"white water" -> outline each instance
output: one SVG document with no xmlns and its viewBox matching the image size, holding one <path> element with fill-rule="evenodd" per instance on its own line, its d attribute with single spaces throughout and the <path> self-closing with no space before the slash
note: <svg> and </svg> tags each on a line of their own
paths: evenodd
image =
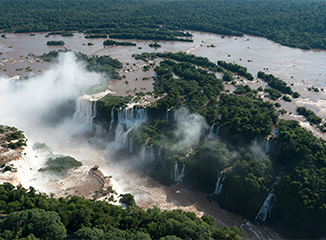
<svg viewBox="0 0 326 240">
<path fill-rule="evenodd" d="M 28 188 L 30 185 L 31 179 L 35 173 L 37 162 L 35 156 L 35 154 L 31 146 L 29 141 L 27 141 L 27 147 L 26 145 L 21 153 L 21 157 L 18 158 L 6 163 L 6 165 L 9 165 L 13 167 L 17 171 L 9 171 L 2 173 L 0 173 L 0 182 L 9 182 L 15 186 L 19 184 L 21 184 L 24 188 Z M 18 150 L 13 150 L 16 151 Z"/>
<path fill-rule="evenodd" d="M 222 172 L 224 171 L 219 171 L 221 172 L 218 172 L 217 176 L 217 180 L 215 189 L 214 194 L 217 195 L 221 193 L 222 191 L 222 187 L 224 179 L 225 181 L 226 176 L 227 175 Z"/>
<path fill-rule="evenodd" d="M 114 112 L 115 104 L 111 109 L 111 118 L 109 130 L 109 139 L 112 139 L 114 134 L 113 128 L 114 118 Z"/>
<path fill-rule="evenodd" d="M 209 135 L 208 134 L 208 139 L 214 139 L 215 138 L 214 135 L 214 128 L 215 124 L 214 122 L 210 128 Z"/>
<path fill-rule="evenodd" d="M 176 162 L 172 170 L 171 171 L 171 180 L 172 180 L 176 182 L 182 182 L 182 180 L 185 174 L 185 170 L 186 164 L 183 164 L 183 168 L 182 166 L 181 172 L 179 171 L 177 162 Z"/>
<path fill-rule="evenodd" d="M 127 106 L 129 107 L 124 108 L 120 108 L 118 111 L 118 122 L 115 129 L 114 134 L 114 138 L 115 142 L 120 144 L 121 146 L 122 147 L 126 147 L 130 153 L 134 152 L 133 151 L 133 139 L 130 133 L 134 128 L 140 125 L 140 124 L 148 119 L 147 114 L 147 109 L 145 108 L 136 108 L 132 105 L 131 104 Z M 114 116 L 113 107 L 111 110 L 111 121 L 110 128 L 109 132 L 112 131 L 113 127 Z"/>
<path fill-rule="evenodd" d="M 280 181 L 281 177 L 283 174 L 282 170 L 276 178 L 276 181 L 273 183 L 272 188 L 265 200 L 255 219 L 257 221 L 255 222 L 261 223 L 265 222 L 267 219 L 271 217 L 271 211 L 273 207 L 273 204 L 276 200 L 276 196 L 274 193 L 274 188 L 276 184 Z"/>
</svg>

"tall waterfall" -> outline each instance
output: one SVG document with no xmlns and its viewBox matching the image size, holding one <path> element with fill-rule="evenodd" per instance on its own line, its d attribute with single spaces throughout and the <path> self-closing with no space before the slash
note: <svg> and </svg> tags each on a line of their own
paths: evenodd
<svg viewBox="0 0 326 240">
<path fill-rule="evenodd" d="M 186 164 L 183 164 L 183 166 L 181 172 L 180 172 L 178 168 L 178 164 L 176 161 L 175 165 L 171 171 L 171 180 L 175 181 L 176 182 L 182 182 L 182 180 L 185 174 L 185 168 Z"/>
<path fill-rule="evenodd" d="M 282 169 L 281 171 L 277 177 L 276 176 L 276 181 L 273 183 L 272 188 L 265 200 L 256 217 L 256 219 L 255 217 L 256 222 L 261 223 L 265 222 L 267 219 L 271 217 L 271 212 L 273 205 L 273 204 L 276 200 L 276 196 L 274 193 L 274 188 L 276 184 L 280 181 L 281 177 L 283 174 Z"/>
<path fill-rule="evenodd" d="M 153 162 L 154 162 L 155 159 L 153 147 L 151 144 L 150 151 L 150 161 Z"/>
<path fill-rule="evenodd" d="M 220 127 L 218 126 L 216 130 L 215 137 L 216 135 L 216 139 L 219 139 L 219 133 Z"/>
<path fill-rule="evenodd" d="M 127 106 L 129 107 L 124 108 L 120 108 L 118 111 L 118 122 L 115 129 L 114 134 L 114 140 L 128 148 L 128 150 L 131 154 L 133 151 L 133 139 L 130 133 L 134 128 L 136 126 L 147 120 L 148 120 L 147 113 L 147 109 L 145 108 L 136 108 L 132 105 Z M 109 135 L 112 128 L 113 130 L 114 112 L 113 107 L 111 110 L 111 120 L 109 133 Z"/>
<path fill-rule="evenodd" d="M 109 139 L 112 139 L 114 134 L 113 128 L 114 118 L 114 112 L 115 104 L 111 109 L 111 118 L 109 130 Z"/>
<path fill-rule="evenodd" d="M 220 194 L 222 192 L 222 188 L 223 182 L 226 177 L 226 176 L 223 171 L 219 171 L 221 172 L 218 172 L 217 176 L 217 180 L 214 193 L 216 195 Z"/>
<path fill-rule="evenodd" d="M 208 134 L 208 139 L 214 139 L 215 137 L 214 138 L 215 133 L 214 135 L 214 128 L 215 124 L 214 122 L 210 128 L 209 135 Z"/>
<path fill-rule="evenodd" d="M 157 160 L 159 162 L 163 161 L 162 160 L 162 147 L 164 146 L 161 145 L 158 151 Z"/>
<path fill-rule="evenodd" d="M 140 150 L 140 158 L 143 163 L 146 159 L 145 160 L 146 154 L 146 149 L 145 145 L 142 145 L 141 149 Z"/>
<path fill-rule="evenodd" d="M 264 153 L 265 154 L 269 152 L 270 150 L 270 140 L 266 138 L 265 137 L 262 141 L 261 145 L 262 149 L 262 150 Z"/>
<path fill-rule="evenodd" d="M 85 96 L 78 98 L 76 104 L 76 109 L 73 117 L 75 121 L 88 124 L 92 127 L 92 123 L 93 119 L 96 115 L 96 100 L 92 99 L 90 99 L 88 95 L 85 95 Z"/>
<path fill-rule="evenodd" d="M 169 120 L 169 110 L 167 108 L 166 113 L 166 120 Z"/>
</svg>

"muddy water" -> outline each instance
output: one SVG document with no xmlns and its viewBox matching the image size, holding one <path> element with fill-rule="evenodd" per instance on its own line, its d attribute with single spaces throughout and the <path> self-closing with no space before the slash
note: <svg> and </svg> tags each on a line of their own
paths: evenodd
<svg viewBox="0 0 326 240">
<path fill-rule="evenodd" d="M 95 149 L 89 145 L 89 142 L 94 142 L 90 145 L 96 144 L 97 147 L 102 144 L 97 139 L 93 138 L 87 142 L 79 143 L 79 147 L 61 148 L 61 151 L 74 157 L 89 166 L 98 165 L 103 173 L 108 176 L 112 176 L 114 180 L 118 183 L 123 193 L 130 193 L 135 196 L 136 203 L 144 209 L 156 206 L 163 210 L 184 209 L 182 210 L 195 212 L 199 218 L 205 214 L 213 217 L 217 225 L 221 227 L 228 226 L 228 227 L 235 226 L 242 230 L 248 239 L 282 239 L 284 238 L 272 229 L 262 226 L 256 225 L 247 220 L 220 208 L 218 204 L 209 201 L 203 193 L 192 189 L 188 186 L 184 184 L 174 184 L 169 187 L 162 185 L 143 173 L 136 170 L 131 166 L 130 161 L 125 162 L 121 158 L 118 164 L 111 153 L 100 149 Z M 61 185 L 67 185 L 64 181 Z"/>
</svg>

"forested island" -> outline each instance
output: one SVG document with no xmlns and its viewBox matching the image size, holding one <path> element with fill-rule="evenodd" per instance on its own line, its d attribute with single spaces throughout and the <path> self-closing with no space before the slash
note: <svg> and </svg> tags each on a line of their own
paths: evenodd
<svg viewBox="0 0 326 240">
<path fill-rule="evenodd" d="M 310 132 L 301 127 L 297 121 L 279 120 L 280 113 L 273 104 L 256 95 L 264 89 L 255 89 L 239 84 L 233 93 L 223 93 L 224 87 L 223 79 L 218 79 L 212 71 L 228 72 L 231 67 L 223 64 L 227 69 L 210 62 L 207 58 L 198 57 L 183 53 L 144 53 L 133 57 L 146 61 L 160 57 L 165 58 L 155 67 L 154 90 L 153 95 L 161 98 L 146 108 L 148 119 L 138 128 L 128 132 L 133 141 L 133 154 L 140 153 L 139 160 L 148 163 L 140 168 L 154 178 L 164 184 L 170 184 L 175 181 L 181 181 L 207 193 L 210 199 L 216 201 L 222 206 L 259 223 L 266 223 L 279 229 L 290 237 L 301 238 L 318 238 L 325 233 L 325 209 L 326 195 L 324 191 L 326 184 L 324 171 L 326 166 L 326 152 L 325 141 L 317 138 Z M 210 126 L 203 132 L 199 132 L 201 139 L 194 145 L 179 145 L 183 137 L 175 133 L 180 131 L 180 123 L 185 107 L 191 112 L 200 114 Z M 109 126 L 112 121 L 117 124 L 119 108 L 131 101 L 126 98 L 111 96 L 109 95 L 97 103 L 97 123 Z M 281 95 L 277 98 L 286 96 L 291 100 L 292 89 L 285 82 L 271 75 L 267 76 L 260 73 L 261 78 L 270 85 L 265 90 L 275 90 Z M 266 199 L 270 200 L 271 210 L 264 215 L 258 214 Z M 232 71 L 239 71 L 232 78 L 242 74 L 245 68 L 237 68 Z M 298 108 L 298 114 L 304 114 L 304 109 Z M 193 121 L 183 117 L 184 122 Z M 223 180 L 223 187 L 217 182 Z M 315 118 L 309 113 L 309 119 Z M 278 132 L 272 134 L 274 128 Z M 150 156 L 142 155 L 143 152 Z"/>
<path fill-rule="evenodd" d="M 99 37 L 109 34 L 111 38 L 130 39 L 134 38 L 179 41 L 192 41 L 191 35 L 183 30 L 193 30 L 209 32 L 225 35 L 241 36 L 245 34 L 264 37 L 287 46 L 305 49 L 315 48 L 326 49 L 326 33 L 324 24 L 326 5 L 325 1 L 317 0 L 306 1 L 302 0 L 292 0 L 288 1 L 278 0 L 233 0 L 229 1 L 215 0 L 166 1 L 162 0 L 141 1 L 127 0 L 123 3 L 112 1 L 86 1 L 82 0 L 54 2 L 46 0 L 33 0 L 28 2 L 21 0 L 0 0 L 0 7 L 0 26 L 6 32 L 59 31 L 84 30 L 92 38 L 94 33 Z"/>
</svg>

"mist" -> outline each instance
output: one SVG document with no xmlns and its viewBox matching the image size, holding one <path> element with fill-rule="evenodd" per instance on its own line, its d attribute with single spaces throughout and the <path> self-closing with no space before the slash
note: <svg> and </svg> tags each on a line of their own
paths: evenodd
<svg viewBox="0 0 326 240">
<path fill-rule="evenodd" d="M 180 139 L 177 144 L 178 147 L 196 147 L 200 141 L 200 137 L 208 130 L 209 126 L 208 126 L 204 117 L 198 114 L 194 113 L 190 113 L 190 112 L 187 108 L 183 108 L 178 111 L 177 116 L 177 121 L 178 129 L 175 134 Z"/>
<path fill-rule="evenodd" d="M 70 52 L 60 54 L 58 63 L 54 65 L 48 70 L 39 75 L 31 77 L 27 80 L 19 80 L 13 81 L 8 78 L 0 78 L 0 103 L 1 107 L 0 112 L 0 120 L 1 124 L 12 125 L 24 131 L 32 141 L 45 142 L 53 143 L 62 141 L 77 133 L 82 132 L 85 127 L 82 123 L 76 124 L 71 117 L 74 111 L 75 105 L 77 98 L 83 95 L 86 90 L 93 86 L 100 84 L 105 79 L 99 74 L 90 72 L 86 70 L 82 62 L 77 62 L 75 54 Z"/>
</svg>

